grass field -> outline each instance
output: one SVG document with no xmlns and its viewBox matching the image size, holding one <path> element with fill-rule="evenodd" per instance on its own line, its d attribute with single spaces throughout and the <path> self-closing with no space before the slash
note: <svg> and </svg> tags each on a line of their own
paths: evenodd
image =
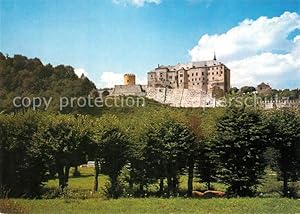
<svg viewBox="0 0 300 214">
<path fill-rule="evenodd" d="M 168 199 L 158 198 L 142 198 L 138 199 L 132 198 L 123 198 L 115 200 L 106 200 L 103 196 L 103 187 L 108 181 L 107 176 L 100 176 L 99 182 L 100 186 L 100 190 L 97 194 L 92 192 L 93 184 L 93 168 L 80 168 L 81 177 L 71 177 L 69 181 L 69 193 L 56 199 L 42 199 L 30 200 L 24 199 L 0 200 L 0 207 L 6 207 L 0 211 L 11 213 L 101 213 L 223 213 L 280 213 L 300 213 L 300 200 L 296 199 L 288 199 L 280 198 L 278 194 L 275 194 L 281 186 L 281 182 L 277 182 L 275 173 L 267 173 L 263 181 L 263 185 L 259 189 L 260 192 L 268 196 L 268 198 L 248 198 L 216 199 L 188 199 L 181 197 Z M 44 184 L 46 188 L 54 190 L 57 188 L 58 182 L 56 178 Z M 187 185 L 187 179 L 184 175 L 181 179 L 180 188 L 184 190 Z M 193 188 L 200 189 L 204 189 L 205 185 L 195 182 Z M 219 190 L 225 190 L 226 186 L 221 184 L 214 184 L 214 187 Z M 158 186 L 154 185 L 149 187 L 154 192 Z M 298 181 L 295 185 L 300 186 Z M 50 197 L 45 194 L 45 198 Z"/>
<path fill-rule="evenodd" d="M 25 213 L 223 213 L 221 214 L 230 213 L 230 214 L 237 213 L 282 213 L 300 213 L 300 201 L 298 200 L 273 198 L 267 198 L 263 199 L 257 198 L 227 199 L 186 199 L 182 198 L 166 199 L 148 198 L 146 199 L 126 199 L 108 200 L 98 199 L 76 200 L 55 199 L 49 200 L 15 200 L 15 201 Z"/>
</svg>

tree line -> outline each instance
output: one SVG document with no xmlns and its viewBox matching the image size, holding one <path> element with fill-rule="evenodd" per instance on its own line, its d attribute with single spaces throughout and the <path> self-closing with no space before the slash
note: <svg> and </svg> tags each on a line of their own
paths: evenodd
<svg viewBox="0 0 300 214">
<path fill-rule="evenodd" d="M 294 89 L 272 89 L 269 91 L 262 93 L 258 93 L 258 96 L 267 99 L 273 99 L 277 98 L 280 99 L 299 100 L 300 98 L 300 89 L 298 88 Z M 230 94 L 245 94 L 257 92 L 257 90 L 255 87 L 251 86 L 244 86 L 239 89 L 236 87 L 231 88 L 229 91 Z"/>
<path fill-rule="evenodd" d="M 125 190 L 124 183 L 128 186 L 126 191 L 130 191 L 138 196 L 146 192 L 146 187 L 152 184 L 159 184 L 159 190 L 156 194 L 170 196 L 179 194 L 179 177 L 185 174 L 188 178 L 188 185 L 187 195 L 191 196 L 193 188 L 193 178 L 197 177 L 211 189 L 211 183 L 216 181 L 228 185 L 227 194 L 233 196 L 254 196 L 260 180 L 264 174 L 265 168 L 269 165 L 278 172 L 279 179 L 283 182 L 283 196 L 289 196 L 289 181 L 298 181 L 300 173 L 300 120 L 299 115 L 296 111 L 286 109 L 262 112 L 253 108 L 237 107 L 226 108 L 224 113 L 215 122 L 213 129 L 208 136 L 203 134 L 207 122 L 196 114 L 180 114 L 166 108 L 141 113 L 131 117 L 118 117 L 111 114 L 107 114 L 100 117 L 92 117 L 80 115 L 61 115 L 39 112 L 27 112 L 11 114 L 0 114 L 0 195 L 11 197 L 35 197 L 40 194 L 43 183 L 57 175 L 59 179 L 59 188 L 63 191 L 68 185 L 70 167 L 76 167 L 90 160 L 95 160 L 94 191 L 98 191 L 98 177 L 100 173 L 109 176 L 110 185 L 106 188 L 110 197 L 117 198 L 123 195 Z M 272 155 L 266 155 L 268 150 L 272 150 Z M 127 172 L 126 177 L 120 175 L 125 171 Z"/>
</svg>

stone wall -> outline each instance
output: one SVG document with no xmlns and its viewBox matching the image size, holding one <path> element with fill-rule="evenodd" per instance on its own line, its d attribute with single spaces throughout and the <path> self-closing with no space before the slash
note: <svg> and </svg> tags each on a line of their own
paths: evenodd
<svg viewBox="0 0 300 214">
<path fill-rule="evenodd" d="M 272 109 L 289 108 L 300 109 L 300 100 L 281 100 L 277 101 L 273 100 L 274 101 L 263 101 L 259 103 L 260 106 L 265 109 Z"/>
<path fill-rule="evenodd" d="M 144 90 L 141 85 L 115 85 L 115 86 L 112 91 L 110 95 L 115 96 L 146 96 L 146 94 Z"/>
<path fill-rule="evenodd" d="M 200 90 L 188 89 L 176 89 L 162 88 L 148 87 L 146 91 L 146 97 L 150 99 L 152 99 L 164 104 L 167 104 L 174 107 L 215 107 L 219 105 L 217 101 L 209 95 Z"/>
</svg>

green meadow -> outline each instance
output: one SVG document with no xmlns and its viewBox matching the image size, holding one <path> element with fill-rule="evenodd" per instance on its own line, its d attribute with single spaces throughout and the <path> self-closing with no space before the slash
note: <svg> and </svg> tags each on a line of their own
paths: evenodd
<svg viewBox="0 0 300 214">
<path fill-rule="evenodd" d="M 293 199 L 281 198 L 279 194 L 281 182 L 277 181 L 276 176 L 272 171 L 268 170 L 259 189 L 261 196 L 253 198 L 220 198 L 206 199 L 178 197 L 174 198 L 157 198 L 153 197 L 137 198 L 122 198 L 114 200 L 108 199 L 104 196 L 104 187 L 108 180 L 107 176 L 100 175 L 99 180 L 99 192 L 96 193 L 92 191 L 94 179 L 93 174 L 93 168 L 80 168 L 81 176 L 77 177 L 71 176 L 68 189 L 66 193 L 51 200 L 51 192 L 54 194 L 58 186 L 58 179 L 53 179 L 44 184 L 47 190 L 42 199 L 13 199 L 0 201 L 0 206 L 5 207 L 8 213 L 224 213 L 283 213 L 300 213 L 300 199 Z M 186 176 L 182 176 L 180 180 L 180 189 L 185 190 L 187 187 L 187 180 Z M 205 185 L 200 183 L 195 179 L 194 184 L 194 188 L 200 190 L 205 189 Z M 223 190 L 227 189 L 225 185 L 214 183 L 214 189 Z M 159 186 L 153 185 L 148 188 L 148 191 L 156 191 Z M 293 185 L 300 186 L 299 182 Z"/>
<path fill-rule="evenodd" d="M 298 200 L 278 198 L 256 198 L 212 199 L 195 199 L 175 198 L 171 199 L 153 198 L 145 198 L 143 199 L 120 199 L 114 200 L 92 199 L 83 200 L 73 199 L 62 199 L 40 200 L 27 200 L 19 199 L 14 201 L 20 206 L 19 210 L 21 210 L 25 213 L 104 213 L 224 213 L 222 214 L 229 213 L 231 214 L 236 213 L 291 213 L 295 214 L 300 212 L 300 201 Z"/>
</svg>

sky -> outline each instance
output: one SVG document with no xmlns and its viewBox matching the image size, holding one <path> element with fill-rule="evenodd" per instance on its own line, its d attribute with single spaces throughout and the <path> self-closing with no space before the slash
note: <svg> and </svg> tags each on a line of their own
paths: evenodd
<svg viewBox="0 0 300 214">
<path fill-rule="evenodd" d="M 124 73 L 134 73 L 137 77 L 137 84 L 147 84 L 147 73 L 159 64 L 170 65 L 192 61 L 211 60 L 215 51 L 218 60 L 222 62 L 231 69 L 231 85 L 239 87 L 246 85 L 256 85 L 262 82 L 268 83 L 275 88 L 300 88 L 300 0 L 25 0 L 0 0 L 0 51 L 11 56 L 15 54 L 21 54 L 31 58 L 36 57 L 40 58 L 44 64 L 50 63 L 55 66 L 60 64 L 71 65 L 78 75 L 85 74 L 99 87 L 112 87 L 116 84 L 122 84 L 122 77 Z"/>
</svg>

